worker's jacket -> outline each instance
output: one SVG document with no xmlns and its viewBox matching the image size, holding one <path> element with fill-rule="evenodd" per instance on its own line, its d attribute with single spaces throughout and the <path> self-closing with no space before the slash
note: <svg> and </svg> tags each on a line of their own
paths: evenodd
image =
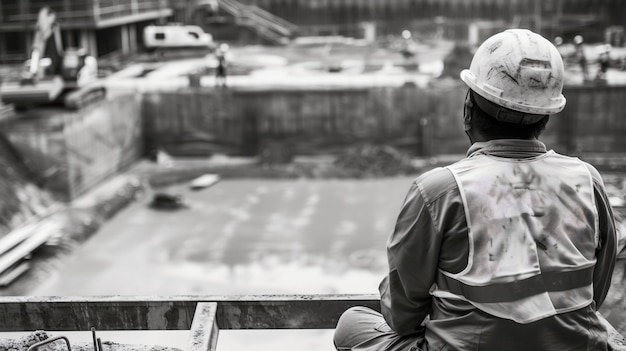
<svg viewBox="0 0 626 351">
<path fill-rule="evenodd" d="M 595 168 L 579 160 L 549 152 L 541 142 L 534 140 L 495 140 L 472 145 L 467 158 L 448 167 L 435 168 L 414 180 L 401 209 L 394 231 L 387 242 L 389 273 L 380 285 L 382 313 L 390 327 L 399 335 L 409 335 L 425 331 L 425 342 L 417 346 L 430 350 L 605 350 L 607 335 L 595 313 L 604 300 L 609 289 L 617 248 L 614 220 L 601 177 Z"/>
</svg>

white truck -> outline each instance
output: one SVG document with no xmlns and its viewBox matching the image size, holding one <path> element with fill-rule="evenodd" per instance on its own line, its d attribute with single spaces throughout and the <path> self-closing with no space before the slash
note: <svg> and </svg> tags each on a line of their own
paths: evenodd
<svg viewBox="0 0 626 351">
<path fill-rule="evenodd" d="M 145 47 L 150 50 L 173 48 L 203 48 L 214 49 L 215 45 L 211 34 L 207 33 L 199 26 L 191 25 L 167 24 L 169 25 L 152 25 L 145 27 L 143 35 Z"/>
</svg>

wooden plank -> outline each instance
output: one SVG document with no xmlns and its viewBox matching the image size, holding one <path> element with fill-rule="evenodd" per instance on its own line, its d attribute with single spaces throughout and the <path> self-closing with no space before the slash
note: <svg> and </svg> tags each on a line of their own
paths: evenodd
<svg viewBox="0 0 626 351">
<path fill-rule="evenodd" d="M 196 190 L 203 189 L 211 186 L 217 183 L 220 179 L 219 175 L 215 174 L 205 174 L 203 175 L 198 177 L 194 179 L 190 182 L 190 188 Z"/>
<path fill-rule="evenodd" d="M 182 296 L 157 297 L 151 296 L 50 297 L 0 297 L 0 331 L 26 331 L 40 329 L 52 331 L 73 330 L 87 330 L 92 326 L 99 330 L 190 330 L 197 302 L 217 302 L 219 306 L 217 313 L 217 324 L 220 329 L 325 329 L 334 328 L 339 316 L 349 307 L 357 305 L 368 306 L 378 309 L 379 304 L 375 295 L 265 295 L 223 296 Z"/>
<path fill-rule="evenodd" d="M 0 272 L 3 272 L 14 265 L 44 243 L 55 233 L 60 229 L 59 226 L 48 222 L 36 228 L 36 232 L 11 250 L 7 252 L 0 257 Z"/>
<path fill-rule="evenodd" d="M 26 272 L 30 267 L 30 263 L 24 259 L 23 261 L 16 264 L 10 269 L 0 274 L 0 287 L 6 286 L 10 284 L 22 274 Z"/>
<path fill-rule="evenodd" d="M 219 329 L 217 325 L 216 316 L 218 305 L 216 302 L 201 302 L 197 304 L 190 332 L 189 351 L 215 351 L 217 348 L 217 344 Z"/>
<path fill-rule="evenodd" d="M 21 300 L 17 299 L 9 300 L 4 297 L 0 303 L 0 331 L 30 331 L 34 330 L 61 331 L 67 330 L 80 331 L 88 331 L 91 326 L 99 330 L 189 330 L 197 301 L 191 300 L 178 300 L 170 298 L 158 300 L 143 297 L 141 301 L 116 297 L 80 298 L 73 297 L 65 298 L 46 298 Z"/>
<path fill-rule="evenodd" d="M 351 306 L 357 305 L 368 306 L 379 310 L 379 301 L 373 298 L 361 300 L 356 297 L 346 299 L 339 296 L 307 296 L 297 295 L 295 296 L 268 296 L 263 299 L 231 300 L 219 301 L 218 322 L 220 329 L 331 329 L 335 327 L 340 315 Z"/>
<path fill-rule="evenodd" d="M 13 230 L 8 234 L 4 236 L 0 239 L 0 255 L 2 255 L 13 248 L 26 239 L 31 236 L 34 230 L 38 225 L 35 223 L 29 223 L 18 228 Z"/>
</svg>

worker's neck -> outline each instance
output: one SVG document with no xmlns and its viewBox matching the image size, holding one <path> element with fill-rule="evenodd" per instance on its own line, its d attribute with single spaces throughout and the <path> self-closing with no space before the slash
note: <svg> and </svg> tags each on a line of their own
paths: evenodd
<svg viewBox="0 0 626 351">
<path fill-rule="evenodd" d="M 492 136 L 486 135 L 482 133 L 472 133 L 469 131 L 465 133 L 467 134 L 471 144 L 473 144 L 479 142 L 486 142 L 494 140 L 512 139 L 527 140 L 538 140 L 537 138 L 533 136 L 526 138 L 515 137 L 507 136 Z"/>
</svg>

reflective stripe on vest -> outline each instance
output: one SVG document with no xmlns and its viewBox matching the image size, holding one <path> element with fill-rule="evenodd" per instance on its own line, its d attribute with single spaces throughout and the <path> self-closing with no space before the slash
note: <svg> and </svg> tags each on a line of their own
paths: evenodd
<svg viewBox="0 0 626 351">
<path fill-rule="evenodd" d="M 477 155 L 448 166 L 455 178 L 462 197 L 468 227 L 469 249 L 468 266 L 458 274 L 440 271 L 432 295 L 466 300 L 485 312 L 522 323 L 526 323 L 559 313 L 581 308 L 591 303 L 593 295 L 592 279 L 598 236 L 598 219 L 591 174 L 580 160 L 560 155 L 551 151 L 537 158 L 520 160 Z"/>
</svg>

